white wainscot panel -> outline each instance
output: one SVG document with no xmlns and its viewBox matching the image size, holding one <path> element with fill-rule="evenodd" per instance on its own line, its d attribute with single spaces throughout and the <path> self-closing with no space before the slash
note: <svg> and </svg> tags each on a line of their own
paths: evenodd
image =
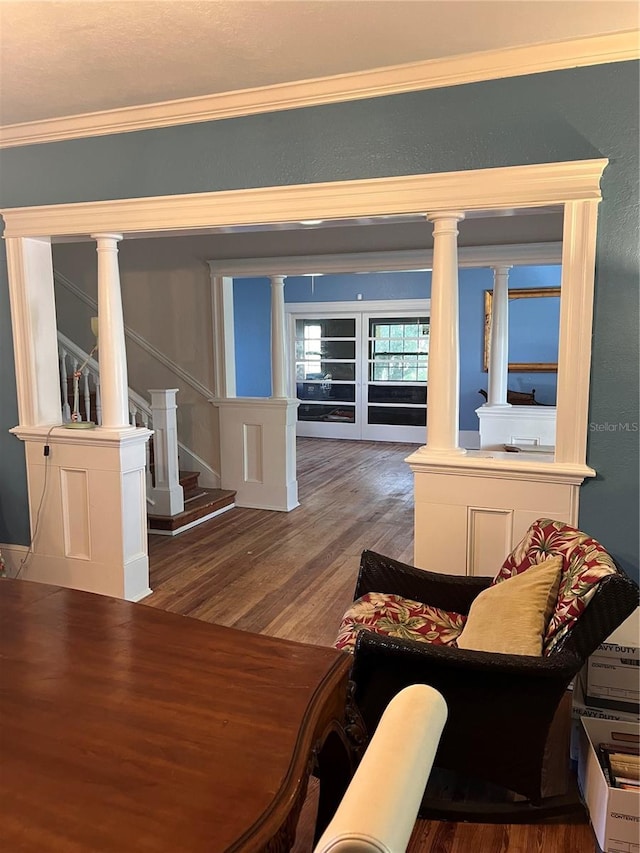
<svg viewBox="0 0 640 853">
<path fill-rule="evenodd" d="M 64 539 L 64 556 L 83 559 L 91 559 L 91 553 L 88 483 L 87 471 L 83 470 L 61 468 L 60 473 Z"/>
<path fill-rule="evenodd" d="M 554 448 L 556 441 L 556 406 L 490 406 L 484 405 L 476 410 L 480 426 L 480 449 L 504 449 L 504 445 L 512 445 L 529 446 L 533 448 L 540 446 Z"/>
<path fill-rule="evenodd" d="M 283 511 L 290 511 L 299 505 L 296 474 L 296 417 L 298 401 L 293 399 L 261 398 L 225 398 L 211 401 L 219 410 L 221 457 L 221 488 L 236 491 L 236 506 Z"/>
<path fill-rule="evenodd" d="M 408 458 L 414 473 L 415 515 L 415 565 L 428 570 L 457 575 L 494 576 L 508 554 L 522 538 L 532 522 L 539 518 L 546 517 L 577 525 L 579 486 L 585 475 L 582 471 L 560 471 L 554 463 L 531 470 L 516 471 L 497 460 L 467 457 L 460 459 L 427 462 L 420 459 L 420 451 Z M 511 457 L 533 457 L 535 454 L 502 454 Z M 523 469 L 533 464 L 529 461 L 522 465 Z"/>
<path fill-rule="evenodd" d="M 468 533 L 467 542 L 467 560 L 468 574 L 476 576 L 493 576 L 511 549 L 514 510 L 469 507 L 467 511 L 467 529 Z"/>
<path fill-rule="evenodd" d="M 262 426 L 259 424 L 245 424 L 243 426 L 243 464 L 244 474 L 243 478 L 245 483 L 264 483 L 263 466 L 263 443 Z"/>
</svg>

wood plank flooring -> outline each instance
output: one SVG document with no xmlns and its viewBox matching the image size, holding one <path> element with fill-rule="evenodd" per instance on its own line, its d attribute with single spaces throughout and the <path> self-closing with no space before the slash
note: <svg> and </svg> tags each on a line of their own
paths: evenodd
<svg viewBox="0 0 640 853">
<path fill-rule="evenodd" d="M 411 563 L 413 558 L 413 476 L 404 460 L 417 445 L 329 440 L 298 438 L 298 472 L 300 507 L 287 514 L 239 507 L 174 538 L 149 535 L 149 551 L 152 594 L 143 603 L 218 624 L 321 645 L 331 645 L 342 615 L 352 598 L 361 550 L 368 548 Z M 408 849 L 409 853 L 585 853 L 597 850 L 591 828 L 585 823 L 551 823 L 528 826 L 448 823 L 418 820 Z M 301 821 L 296 853 L 312 850 L 313 795 Z"/>
</svg>

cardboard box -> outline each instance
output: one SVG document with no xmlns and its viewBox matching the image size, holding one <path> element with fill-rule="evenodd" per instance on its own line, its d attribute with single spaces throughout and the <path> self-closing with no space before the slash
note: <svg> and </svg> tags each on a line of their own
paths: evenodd
<svg viewBox="0 0 640 853">
<path fill-rule="evenodd" d="M 596 752 L 599 743 L 611 741 L 613 732 L 624 732 L 630 734 L 638 734 L 640 728 L 638 724 L 597 719 L 582 717 L 581 721 L 582 725 L 580 751 L 578 765 L 578 782 L 589 812 L 591 823 L 600 848 L 607 853 L 640 853 L 640 792 L 609 787 Z"/>
<path fill-rule="evenodd" d="M 588 660 L 587 677 L 587 701 L 597 707 L 617 709 L 633 712 L 634 709 L 639 707 L 640 699 L 640 670 L 638 665 L 626 665 L 622 663 L 613 663 L 611 658 L 593 656 Z"/>
<path fill-rule="evenodd" d="M 572 715 L 572 725 L 570 747 L 570 759 L 577 762 L 580 743 L 580 733 L 582 727 L 580 721 L 582 717 L 615 721 L 622 721 L 630 723 L 640 723 L 640 709 L 636 709 L 635 713 L 612 709 L 597 708 L 587 704 L 585 693 L 586 667 L 574 681 L 573 690 Z"/>
<path fill-rule="evenodd" d="M 597 707 L 615 709 L 633 713 L 640 708 L 640 608 L 633 613 L 605 642 L 601 644 L 588 661 L 586 677 L 586 694 L 587 704 Z"/>
</svg>

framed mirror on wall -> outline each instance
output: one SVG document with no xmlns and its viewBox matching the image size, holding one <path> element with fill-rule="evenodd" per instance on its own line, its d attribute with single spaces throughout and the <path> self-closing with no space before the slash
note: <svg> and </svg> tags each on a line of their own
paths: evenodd
<svg viewBox="0 0 640 853">
<path fill-rule="evenodd" d="M 544 287 L 542 288 L 510 288 L 508 292 L 509 300 L 509 354 L 515 354 L 518 360 L 509 363 L 508 368 L 509 372 L 557 372 L 560 300 L 561 287 Z M 484 290 L 484 319 L 483 370 L 488 372 L 493 295 L 491 290 Z"/>
</svg>

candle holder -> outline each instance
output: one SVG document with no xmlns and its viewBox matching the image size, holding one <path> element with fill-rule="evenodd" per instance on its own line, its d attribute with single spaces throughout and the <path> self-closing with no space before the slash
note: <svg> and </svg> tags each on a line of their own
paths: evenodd
<svg viewBox="0 0 640 853">
<path fill-rule="evenodd" d="M 89 420 L 83 421 L 79 409 L 79 384 L 82 372 L 87 365 L 98 348 L 98 317 L 91 317 L 91 329 L 96 338 L 96 342 L 88 355 L 82 364 L 73 372 L 73 408 L 70 422 L 63 425 L 65 428 L 76 429 L 92 429 L 96 426 L 95 422 Z"/>
</svg>

